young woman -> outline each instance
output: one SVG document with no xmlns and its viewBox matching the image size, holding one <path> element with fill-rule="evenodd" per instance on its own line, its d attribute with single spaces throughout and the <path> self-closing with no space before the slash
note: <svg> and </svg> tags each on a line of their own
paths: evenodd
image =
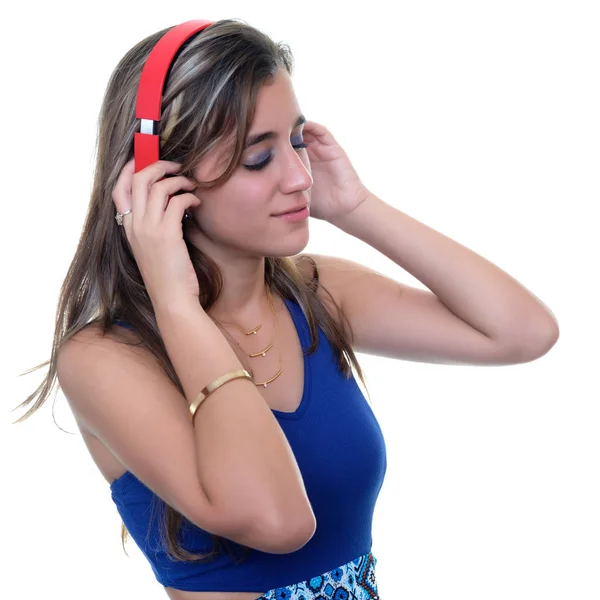
<svg viewBox="0 0 600 600">
<path fill-rule="evenodd" d="M 109 83 L 100 116 L 97 165 L 89 210 L 79 246 L 61 292 L 53 351 L 45 383 L 20 406 L 36 401 L 20 421 L 41 407 L 57 377 L 93 459 L 106 480 L 123 521 L 123 542 L 128 532 L 146 556 L 157 578 L 172 600 L 378 599 L 371 534 L 373 511 L 386 470 L 385 444 L 378 424 L 352 373 L 352 366 L 363 379 L 355 351 L 433 363 L 508 364 L 531 361 L 547 352 L 558 338 L 558 326 L 549 310 L 510 276 L 475 253 L 385 203 L 365 188 L 342 148 L 326 128 L 304 118 L 292 86 L 293 63 L 289 48 L 239 20 L 222 20 L 191 37 L 172 62 L 164 91 L 159 135 L 161 159 L 135 172 L 132 141 L 141 124 L 135 117 L 136 88 L 147 56 L 168 29 L 145 38 L 119 62 Z M 309 239 L 309 214 L 367 242 L 423 282 L 431 291 L 411 288 L 350 260 L 302 253 Z"/>
</svg>

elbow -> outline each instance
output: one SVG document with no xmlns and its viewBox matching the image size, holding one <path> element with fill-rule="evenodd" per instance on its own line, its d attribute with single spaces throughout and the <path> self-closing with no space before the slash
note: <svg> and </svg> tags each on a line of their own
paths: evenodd
<svg viewBox="0 0 600 600">
<path fill-rule="evenodd" d="M 521 350 L 520 358 L 520 362 L 532 362 L 546 355 L 554 346 L 558 340 L 560 334 L 557 323 L 556 326 L 548 329 L 545 333 L 540 335 L 537 342 Z"/>
<path fill-rule="evenodd" d="M 515 364 L 531 362 L 536 360 L 542 357 L 550 351 L 558 341 L 560 334 L 558 323 L 554 320 L 541 326 L 532 327 L 525 325 L 518 329 L 516 334 L 512 335 L 508 340 L 504 342 L 504 346 L 506 353 L 507 364 Z"/>
<path fill-rule="evenodd" d="M 303 547 L 313 536 L 316 530 L 316 520 L 311 509 L 308 515 L 283 518 L 279 517 L 275 519 L 264 513 L 258 517 L 246 522 L 244 526 L 239 526 L 233 531 L 229 530 L 225 537 L 237 543 L 266 553 L 277 554 L 286 554 L 294 552 Z"/>
<path fill-rule="evenodd" d="M 273 529 L 273 549 L 267 551 L 276 554 L 285 554 L 294 552 L 304 547 L 313 536 L 316 530 L 316 519 L 311 509 L 309 514 L 301 518 L 289 519 L 285 522 L 281 521 L 280 526 Z"/>
</svg>

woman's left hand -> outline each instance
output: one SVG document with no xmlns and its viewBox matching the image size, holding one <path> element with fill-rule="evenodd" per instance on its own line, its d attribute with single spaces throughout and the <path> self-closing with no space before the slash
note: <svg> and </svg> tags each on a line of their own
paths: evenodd
<svg viewBox="0 0 600 600">
<path fill-rule="evenodd" d="M 366 199 L 368 192 L 351 163 L 347 155 L 326 127 L 308 119 L 304 124 L 303 135 L 304 142 L 308 145 L 307 152 L 310 160 L 313 183 L 311 190 L 310 216 L 331 222 L 350 213 Z"/>
</svg>

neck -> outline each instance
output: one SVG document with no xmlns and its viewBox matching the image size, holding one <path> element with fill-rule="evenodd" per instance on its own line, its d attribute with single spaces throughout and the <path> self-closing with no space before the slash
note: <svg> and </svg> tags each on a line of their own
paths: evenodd
<svg viewBox="0 0 600 600">
<path fill-rule="evenodd" d="M 242 326 L 253 327 L 268 318 L 267 312 L 269 308 L 265 282 L 264 258 L 254 259 L 248 259 L 222 264 L 217 261 L 223 277 L 223 284 L 219 297 L 215 303 L 209 310 L 210 315 L 218 321 L 238 324 Z"/>
<path fill-rule="evenodd" d="M 216 244 L 199 230 L 190 225 L 187 232 L 189 241 L 216 262 L 222 275 L 223 283 L 218 299 L 207 311 L 214 319 L 220 322 L 234 323 L 249 329 L 268 319 L 269 306 L 265 285 L 265 257 L 244 253 L 230 246 Z"/>
</svg>

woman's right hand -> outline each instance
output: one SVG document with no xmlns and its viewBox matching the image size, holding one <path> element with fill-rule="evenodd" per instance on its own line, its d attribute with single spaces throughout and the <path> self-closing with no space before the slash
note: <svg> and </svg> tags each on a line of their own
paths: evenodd
<svg viewBox="0 0 600 600">
<path fill-rule="evenodd" d="M 192 191 L 197 185 L 191 180 L 182 176 L 164 177 L 179 171 L 181 164 L 173 162 L 160 160 L 135 173 L 133 158 L 123 168 L 115 185 L 112 196 L 117 212 L 123 213 L 131 208 L 131 213 L 123 215 L 123 227 L 149 295 L 155 308 L 160 304 L 169 306 L 190 299 L 199 301 L 199 284 L 183 235 L 182 222 L 186 208 L 199 206 L 201 201 Z M 172 196 L 183 189 L 189 192 Z"/>
</svg>

